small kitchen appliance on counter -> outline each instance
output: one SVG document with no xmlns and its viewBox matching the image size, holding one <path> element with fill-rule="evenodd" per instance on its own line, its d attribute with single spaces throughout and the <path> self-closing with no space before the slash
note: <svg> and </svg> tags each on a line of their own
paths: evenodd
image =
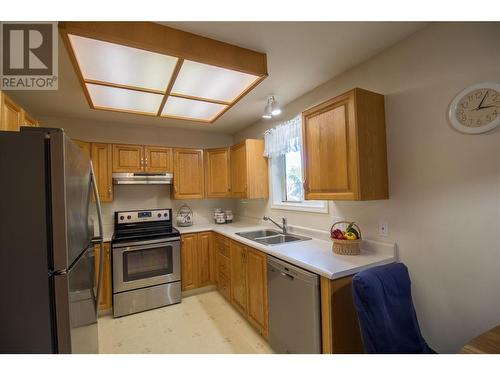
<svg viewBox="0 0 500 375">
<path fill-rule="evenodd" d="M 112 241 L 113 287 L 113 316 L 117 317 L 181 302 L 180 234 L 178 230 L 172 226 L 172 209 L 154 209 L 152 210 L 128 211 L 115 212 L 115 229 Z"/>
<path fill-rule="evenodd" d="M 185 227 L 192 226 L 193 224 L 193 212 L 189 206 L 185 204 L 179 208 L 176 218 L 177 225 L 181 227 Z"/>
</svg>

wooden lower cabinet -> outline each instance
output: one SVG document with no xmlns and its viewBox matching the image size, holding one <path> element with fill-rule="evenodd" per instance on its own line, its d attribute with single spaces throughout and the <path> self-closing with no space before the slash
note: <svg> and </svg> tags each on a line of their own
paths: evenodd
<svg viewBox="0 0 500 375">
<path fill-rule="evenodd" d="M 197 233 L 187 234 L 181 236 L 181 287 L 182 291 L 186 291 L 197 288 L 198 283 L 197 278 L 198 261 L 197 256 Z"/>
<path fill-rule="evenodd" d="M 198 287 L 202 287 L 214 284 L 215 282 L 215 260 L 214 249 L 213 236 L 212 232 L 201 232 L 203 233 L 198 233 L 197 237 L 198 251 L 197 249 L 198 263 Z"/>
<path fill-rule="evenodd" d="M 206 286 L 215 284 L 215 260 L 213 240 L 213 236 L 212 232 L 203 232 L 197 233 L 185 234 L 181 236 L 181 287 L 182 291 L 186 291 Z"/>
<path fill-rule="evenodd" d="M 219 249 L 218 258 L 219 290 L 247 319 L 257 330 L 261 335 L 267 338 L 268 334 L 268 303 L 267 280 L 267 257 L 264 253 L 235 241 L 229 240 L 230 256 L 229 260 Z M 227 293 L 228 287 L 230 291 L 229 299 Z M 227 285 L 229 279 L 229 285 Z"/>
<path fill-rule="evenodd" d="M 109 242 L 104 242 L 104 252 L 102 252 L 99 245 L 95 245 L 95 270 L 96 286 L 98 281 L 98 273 L 100 261 L 100 257 L 104 255 L 103 261 L 103 265 L 102 280 L 100 296 L 99 303 L 99 310 L 108 310 L 112 308 L 112 295 L 111 272 L 111 247 Z"/>
<path fill-rule="evenodd" d="M 264 337 L 268 337 L 268 308 L 267 275 L 267 258 L 265 254 L 257 250 L 250 248 L 248 248 L 246 259 L 247 267 L 248 302 L 248 318 L 250 322 Z"/>
<path fill-rule="evenodd" d="M 230 241 L 231 286 L 231 301 L 236 308 L 246 315 L 247 312 L 248 303 L 247 282 L 247 254 L 248 252 L 246 246 L 234 241 Z"/>
<path fill-rule="evenodd" d="M 322 352 L 325 354 L 349 354 L 364 353 L 357 315 L 352 297 L 352 276 L 347 276 L 342 278 L 333 280 L 324 277 L 320 277 L 321 309 Z"/>
</svg>

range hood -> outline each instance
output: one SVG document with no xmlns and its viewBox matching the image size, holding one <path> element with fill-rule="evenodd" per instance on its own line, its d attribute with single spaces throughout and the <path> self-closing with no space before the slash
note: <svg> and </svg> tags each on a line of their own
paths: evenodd
<svg viewBox="0 0 500 375">
<path fill-rule="evenodd" d="M 167 184 L 172 184 L 173 174 L 171 173 L 112 173 L 113 180 L 113 184 L 118 185 L 139 185 L 156 184 L 160 184 L 164 185 Z"/>
</svg>

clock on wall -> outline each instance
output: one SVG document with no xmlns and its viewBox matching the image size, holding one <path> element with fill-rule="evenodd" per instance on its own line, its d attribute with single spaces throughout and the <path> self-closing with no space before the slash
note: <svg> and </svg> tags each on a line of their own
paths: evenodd
<svg viewBox="0 0 500 375">
<path fill-rule="evenodd" d="M 449 107 L 448 116 L 452 126 L 459 131 L 468 134 L 477 134 L 489 131 L 500 125 L 500 84 L 493 82 L 483 82 L 468 87 L 463 90 L 454 98 Z"/>
</svg>

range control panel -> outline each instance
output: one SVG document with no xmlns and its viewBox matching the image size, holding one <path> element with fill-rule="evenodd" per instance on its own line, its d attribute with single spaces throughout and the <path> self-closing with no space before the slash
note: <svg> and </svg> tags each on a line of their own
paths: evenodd
<svg viewBox="0 0 500 375">
<path fill-rule="evenodd" d="M 171 209 L 159 209 L 157 210 L 133 211 L 124 211 L 116 213 L 116 219 L 118 224 L 135 223 L 139 222 L 160 221 L 171 221 Z"/>
</svg>

